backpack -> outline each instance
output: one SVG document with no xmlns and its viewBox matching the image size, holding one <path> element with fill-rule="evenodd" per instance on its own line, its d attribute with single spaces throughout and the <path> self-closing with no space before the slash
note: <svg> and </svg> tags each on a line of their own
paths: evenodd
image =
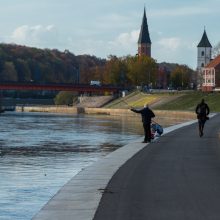
<svg viewBox="0 0 220 220">
<path fill-rule="evenodd" d="M 199 108 L 198 109 L 198 114 L 201 115 L 205 116 L 206 114 L 206 108 L 207 110 L 206 104 L 200 104 Z"/>
</svg>

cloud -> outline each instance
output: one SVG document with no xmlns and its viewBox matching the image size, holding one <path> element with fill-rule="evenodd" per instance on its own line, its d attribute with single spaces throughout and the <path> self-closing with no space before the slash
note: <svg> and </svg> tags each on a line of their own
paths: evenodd
<svg viewBox="0 0 220 220">
<path fill-rule="evenodd" d="M 164 49 L 169 50 L 175 51 L 176 50 L 181 46 L 181 40 L 180 38 L 172 37 L 170 38 L 162 38 L 162 39 L 158 41 L 158 44 L 164 48 Z"/>
<path fill-rule="evenodd" d="M 26 25 L 22 25 L 22 26 L 17 27 L 12 33 L 9 39 L 9 41 L 17 44 L 27 45 L 31 46 L 44 47 L 52 46 L 56 47 L 58 42 L 59 42 L 58 35 L 58 33 L 54 25 L 49 25 L 45 26 L 41 25 L 30 26 Z"/>
<path fill-rule="evenodd" d="M 158 41 L 152 44 L 152 54 L 155 59 L 160 63 L 165 61 L 166 62 L 184 64 L 188 64 L 191 68 L 195 68 L 196 66 L 197 51 L 196 50 L 196 43 L 194 42 L 190 42 L 188 39 L 175 37 L 171 37 L 169 38 L 162 38 Z"/>
<path fill-rule="evenodd" d="M 128 33 L 122 33 L 118 35 L 115 39 L 116 40 L 110 41 L 108 43 L 109 47 L 113 47 L 113 48 L 117 47 L 121 48 L 122 46 L 125 50 L 126 48 L 128 49 L 133 48 L 134 45 L 137 44 L 139 34 L 140 30 L 134 30 Z"/>
<path fill-rule="evenodd" d="M 121 33 L 112 40 L 101 40 L 90 38 L 85 39 L 81 39 L 80 41 L 72 37 L 68 37 L 67 44 L 68 44 L 71 51 L 74 51 L 75 54 L 89 54 L 107 58 L 110 55 L 125 56 L 129 54 L 134 55 L 137 53 L 137 43 L 139 34 L 139 30 L 132 30 L 134 31 Z"/>
</svg>

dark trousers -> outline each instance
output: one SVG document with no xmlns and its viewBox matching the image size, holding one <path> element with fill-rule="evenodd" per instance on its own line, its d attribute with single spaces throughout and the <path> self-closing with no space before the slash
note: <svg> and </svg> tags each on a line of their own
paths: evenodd
<svg viewBox="0 0 220 220">
<path fill-rule="evenodd" d="M 151 123 L 143 123 L 145 137 L 144 141 L 150 142 L 151 140 Z"/>
<path fill-rule="evenodd" d="M 199 131 L 203 133 L 204 126 L 207 118 L 206 115 L 197 115 L 199 127 Z"/>
<path fill-rule="evenodd" d="M 203 131 L 206 120 L 201 118 L 202 119 L 198 119 L 199 129 L 199 131 L 203 133 Z"/>
</svg>

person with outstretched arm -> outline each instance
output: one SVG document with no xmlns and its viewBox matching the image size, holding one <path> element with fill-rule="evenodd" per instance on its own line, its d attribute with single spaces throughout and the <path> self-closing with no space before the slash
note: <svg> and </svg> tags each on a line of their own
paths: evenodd
<svg viewBox="0 0 220 220">
<path fill-rule="evenodd" d="M 204 133 L 204 126 L 207 119 L 209 119 L 208 114 L 209 116 L 210 111 L 209 106 L 206 104 L 204 99 L 202 99 L 200 103 L 197 106 L 195 112 L 196 112 L 199 126 L 199 136 L 202 137 Z"/>
<path fill-rule="evenodd" d="M 133 112 L 141 114 L 142 118 L 142 122 L 143 124 L 145 137 L 143 143 L 147 143 L 151 142 L 151 119 L 156 116 L 155 115 L 152 110 L 147 106 L 149 105 L 145 105 L 144 108 L 140 109 L 140 110 L 132 108 L 131 107 L 131 111 L 133 111 Z"/>
</svg>

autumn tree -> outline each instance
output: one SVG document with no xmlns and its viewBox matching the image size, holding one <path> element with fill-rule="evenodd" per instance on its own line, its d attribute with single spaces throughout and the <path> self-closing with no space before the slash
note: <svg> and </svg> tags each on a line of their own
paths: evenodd
<svg viewBox="0 0 220 220">
<path fill-rule="evenodd" d="M 68 91 L 62 91 L 60 92 L 56 95 L 56 96 L 54 100 L 54 103 L 57 105 L 72 105 L 74 101 L 75 103 L 77 100 L 78 94 L 74 92 Z"/>
<path fill-rule="evenodd" d="M 4 81 L 17 81 L 18 79 L 16 70 L 14 66 L 13 62 L 5 62 L 4 65 L 3 69 L 0 73 L 0 78 Z"/>
<path fill-rule="evenodd" d="M 115 56 L 109 56 L 109 59 L 106 64 L 105 70 L 106 78 L 105 77 L 106 81 L 110 84 L 119 85 L 126 85 L 127 83 L 127 67 L 125 62 L 123 58 L 119 58 Z"/>
<path fill-rule="evenodd" d="M 174 88 L 189 88 L 190 86 L 191 81 L 193 72 L 194 71 L 187 66 L 185 65 L 177 65 L 175 69 L 171 72 L 171 78 L 170 76 L 171 83 Z"/>
<path fill-rule="evenodd" d="M 94 56 L 84 55 L 76 56 L 72 53 L 66 50 L 62 52 L 56 49 L 51 50 L 49 49 L 44 49 L 44 50 L 36 48 L 16 45 L 8 44 L 0 44 L 0 80 L 5 81 L 9 80 L 23 82 L 48 83 L 78 83 L 78 79 L 82 76 L 82 83 L 89 83 L 90 79 L 92 80 L 93 76 L 90 73 L 94 67 L 98 68 L 105 65 L 106 60 L 98 58 Z M 8 72 L 10 68 L 10 74 L 14 74 L 14 76 L 6 77 L 6 68 Z M 102 75 L 95 73 L 98 77 Z M 12 70 L 14 65 L 15 71 Z"/>
<path fill-rule="evenodd" d="M 101 80 L 99 79 L 98 79 L 100 74 L 102 74 L 100 68 L 105 66 L 106 61 L 105 59 L 101 59 L 94 56 L 84 55 L 80 55 L 76 57 L 76 61 L 78 62 L 78 68 L 80 75 L 80 83 L 82 83 L 89 84 L 91 80 Z"/>
<path fill-rule="evenodd" d="M 156 84 L 156 76 L 158 68 L 155 60 L 147 56 L 146 56 L 142 55 L 144 56 L 127 57 L 126 61 L 128 70 L 128 77 L 132 85 L 150 85 L 155 86 Z"/>
</svg>

